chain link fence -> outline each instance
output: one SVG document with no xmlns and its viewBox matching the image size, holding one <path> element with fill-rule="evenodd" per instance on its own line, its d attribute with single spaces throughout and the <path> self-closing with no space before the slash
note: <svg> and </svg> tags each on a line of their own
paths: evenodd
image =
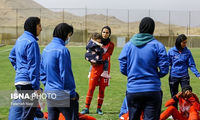
<svg viewBox="0 0 200 120">
<path fill-rule="evenodd" d="M 200 11 L 169 11 L 147 10 L 130 10 L 122 9 L 124 10 L 116 9 L 91 9 L 83 8 L 79 9 L 75 8 L 52 9 L 42 8 L 23 9 L 19 8 L 20 9 L 0 9 L 0 44 L 14 44 L 17 38 L 22 34 L 24 29 L 23 25 L 26 19 L 31 16 L 36 16 L 40 17 L 42 26 L 42 31 L 39 37 L 39 44 L 44 45 L 48 44 L 52 39 L 53 30 L 58 23 L 65 22 L 74 26 L 75 31 L 71 39 L 70 45 L 85 45 L 89 39 L 91 34 L 95 32 L 100 32 L 102 27 L 106 25 L 110 26 L 112 30 L 112 41 L 117 42 L 117 37 L 125 37 L 127 42 L 134 34 L 138 33 L 138 28 L 140 20 L 144 17 L 148 16 L 153 18 L 156 22 L 156 26 L 154 36 L 166 46 L 169 47 L 174 46 L 175 40 L 178 34 L 186 34 L 188 37 L 188 47 L 200 47 Z"/>
</svg>

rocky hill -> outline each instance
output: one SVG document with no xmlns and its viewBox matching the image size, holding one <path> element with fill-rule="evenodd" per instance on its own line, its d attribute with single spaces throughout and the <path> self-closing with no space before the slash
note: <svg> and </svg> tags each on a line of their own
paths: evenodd
<svg viewBox="0 0 200 120">
<path fill-rule="evenodd" d="M 132 22 L 128 24 L 125 22 L 120 20 L 113 16 L 107 16 L 100 14 L 91 14 L 84 16 L 77 16 L 70 13 L 65 10 L 63 13 L 62 9 L 58 12 L 52 9 L 49 9 L 45 8 L 32 0 L 0 0 L 0 26 L 3 27 L 23 27 L 24 20 L 28 17 L 31 16 L 37 16 L 41 18 L 42 26 L 45 27 L 53 27 L 57 24 L 61 22 L 66 22 L 73 25 L 76 29 L 82 30 L 87 29 L 89 33 L 90 32 L 99 32 L 103 26 L 107 24 L 112 28 L 112 32 L 113 34 L 122 35 L 127 35 L 128 33 L 133 34 L 138 32 L 138 30 L 139 22 Z M 189 32 L 186 27 L 174 25 L 170 25 L 164 24 L 160 22 L 156 22 L 156 25 L 155 34 L 160 35 L 169 35 L 169 33 L 174 34 L 184 33 L 186 34 L 190 32 L 190 34 L 199 34 L 200 32 L 200 28 L 190 28 Z M 171 30 L 168 30 L 170 26 Z"/>
</svg>

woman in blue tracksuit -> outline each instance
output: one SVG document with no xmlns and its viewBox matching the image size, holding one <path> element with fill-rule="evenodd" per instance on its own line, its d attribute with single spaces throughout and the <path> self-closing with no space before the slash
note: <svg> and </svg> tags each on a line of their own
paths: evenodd
<svg viewBox="0 0 200 120">
<path fill-rule="evenodd" d="M 171 66 L 169 79 L 169 83 L 171 95 L 172 97 L 178 93 L 178 87 L 180 83 L 182 88 L 185 85 L 190 85 L 190 78 L 188 72 L 188 68 L 190 68 L 193 73 L 199 78 L 200 76 L 200 74 L 196 68 L 196 67 L 191 51 L 186 47 L 187 41 L 187 37 L 183 34 L 182 34 L 177 37 L 175 45 L 173 48 L 169 49 L 168 54 L 170 66 Z M 175 106 L 177 107 L 177 103 Z"/>
<path fill-rule="evenodd" d="M 129 118 L 131 120 L 140 119 L 141 111 L 144 111 L 144 120 L 159 120 L 160 116 L 161 106 L 162 102 L 162 98 L 161 85 L 160 78 L 165 76 L 168 73 L 169 65 L 167 54 L 165 48 L 162 43 L 161 43 L 154 38 L 153 35 L 155 24 L 153 19 L 149 17 L 144 17 L 140 23 L 139 28 L 139 33 L 133 36 L 129 42 L 125 45 L 119 57 L 120 66 L 120 70 L 122 74 L 126 75 L 128 80 L 127 85 L 126 95 L 128 104 Z"/>
<path fill-rule="evenodd" d="M 71 63 L 71 58 L 69 50 L 65 47 L 69 42 L 70 38 L 73 33 L 73 27 L 65 23 L 59 23 L 55 28 L 53 34 L 53 40 L 44 48 L 41 59 L 41 76 L 40 78 L 43 83 L 45 87 L 45 93 L 53 95 L 48 97 L 47 101 L 48 111 L 48 120 L 57 120 L 60 114 L 61 112 L 64 116 L 66 120 L 74 120 L 78 119 L 78 100 L 77 98 L 78 96 L 75 90 L 75 84 L 74 77 L 72 72 Z"/>
<path fill-rule="evenodd" d="M 14 68 L 16 72 L 15 81 L 15 86 L 18 93 L 23 94 L 29 94 L 29 96 L 35 91 L 39 93 L 40 84 L 39 80 L 40 74 L 40 51 L 38 43 L 37 44 L 38 39 L 37 37 L 40 33 L 42 29 L 41 27 L 40 20 L 38 17 L 30 17 L 25 21 L 24 26 L 24 32 L 17 40 L 13 48 L 10 53 L 9 57 L 10 61 Z M 34 119 L 34 115 L 38 103 L 36 99 L 33 101 L 29 99 L 23 99 L 23 103 L 26 104 L 20 107 L 22 107 L 22 120 L 32 120 Z M 26 105 L 28 104 L 30 104 L 31 105 Z"/>
</svg>

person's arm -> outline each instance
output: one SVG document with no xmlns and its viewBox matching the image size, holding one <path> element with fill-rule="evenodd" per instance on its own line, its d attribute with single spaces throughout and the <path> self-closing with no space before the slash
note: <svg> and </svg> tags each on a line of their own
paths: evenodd
<svg viewBox="0 0 200 120">
<path fill-rule="evenodd" d="M 40 81 L 43 83 L 44 86 L 46 85 L 46 72 L 45 71 L 44 63 L 43 63 L 44 61 L 43 61 L 43 57 L 41 57 L 41 64 L 40 64 Z M 43 55 L 42 55 L 43 56 Z"/>
<path fill-rule="evenodd" d="M 128 53 L 127 48 L 128 50 L 127 46 L 128 48 L 127 43 L 122 50 L 120 54 L 118 59 L 120 64 L 120 71 L 123 75 L 127 76 L 127 51 Z"/>
<path fill-rule="evenodd" d="M 179 98 L 182 94 L 182 92 L 180 92 L 178 93 L 165 103 L 165 106 L 168 107 L 178 102 L 179 100 Z"/>
<path fill-rule="evenodd" d="M 91 63 L 97 64 L 96 63 L 94 56 L 97 55 L 97 51 L 99 51 L 94 48 L 97 48 L 97 44 L 95 47 L 95 44 L 91 44 L 89 43 L 86 47 L 85 59 Z"/>
<path fill-rule="evenodd" d="M 103 48 L 99 46 L 98 48 L 98 45 L 95 49 L 96 54 L 103 54 L 104 53 L 104 49 Z"/>
<path fill-rule="evenodd" d="M 29 76 L 31 83 L 32 81 L 32 86 L 34 90 L 39 90 L 40 86 L 40 80 L 39 82 L 40 74 L 40 53 L 39 49 L 40 50 L 37 42 L 31 42 L 27 47 L 27 60 L 29 67 L 28 72 L 29 70 Z"/>
<path fill-rule="evenodd" d="M 108 59 L 112 54 L 114 49 L 114 45 L 111 41 L 110 44 L 108 48 L 108 49 L 105 54 L 104 53 L 102 59 L 103 57 L 103 61 Z"/>
<path fill-rule="evenodd" d="M 168 55 L 169 62 L 169 66 L 172 66 L 172 60 L 170 55 L 170 51 L 169 50 L 167 55 Z"/>
<path fill-rule="evenodd" d="M 174 99 L 172 98 L 165 103 L 165 107 L 168 107 L 174 104 L 175 103 L 176 103 Z"/>
<path fill-rule="evenodd" d="M 200 111 L 200 103 L 198 97 L 193 93 L 192 92 L 192 97 L 189 98 L 189 100 L 193 107 L 198 111 Z"/>
<path fill-rule="evenodd" d="M 196 66 L 191 52 L 189 50 L 189 57 L 188 64 L 190 69 L 196 76 L 197 77 L 199 78 L 200 76 L 200 74 L 196 68 Z"/>
<path fill-rule="evenodd" d="M 16 63 L 16 59 L 15 46 L 14 46 L 11 51 L 9 57 L 9 59 L 11 63 L 15 70 L 17 69 Z"/>
<path fill-rule="evenodd" d="M 60 53 L 59 58 L 59 64 L 60 74 L 61 80 L 62 80 L 64 84 L 63 85 L 64 90 L 68 90 L 70 92 L 70 96 L 71 98 L 75 98 L 76 96 L 75 87 L 76 89 L 75 84 L 74 78 L 71 65 L 71 59 L 70 54 L 67 48 L 66 48 Z"/>
<path fill-rule="evenodd" d="M 169 67 L 169 61 L 166 51 L 165 47 L 161 44 L 159 44 L 158 49 L 158 64 L 159 70 L 158 74 L 160 78 L 164 77 L 167 73 L 168 75 Z"/>
<path fill-rule="evenodd" d="M 120 111 L 119 117 L 121 117 L 123 114 L 128 113 L 128 108 L 127 101 L 126 97 L 125 97 L 122 105 Z"/>
</svg>

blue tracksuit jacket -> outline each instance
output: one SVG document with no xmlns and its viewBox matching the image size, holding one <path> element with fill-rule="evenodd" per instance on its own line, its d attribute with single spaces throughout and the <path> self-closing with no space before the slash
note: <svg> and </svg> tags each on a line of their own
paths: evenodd
<svg viewBox="0 0 200 120">
<path fill-rule="evenodd" d="M 167 54 L 164 46 L 158 41 L 154 39 L 154 40 L 151 41 L 142 46 L 138 47 L 137 47 L 130 41 L 126 44 L 121 52 L 120 57 L 119 55 L 120 69 L 121 73 L 127 76 L 128 81 L 127 86 L 127 92 L 130 93 L 146 92 L 155 91 L 160 91 L 161 89 L 161 85 L 160 78 L 164 76 L 168 73 L 169 68 L 169 64 Z"/>
<path fill-rule="evenodd" d="M 182 77 L 189 76 L 188 72 L 188 68 L 190 68 L 192 72 L 197 76 L 195 77 L 200 77 L 200 74 L 196 68 L 196 67 L 191 51 L 186 47 L 184 48 L 182 52 L 180 52 L 175 48 L 177 47 L 172 47 L 174 48 L 169 49 L 168 53 L 169 61 L 171 67 L 170 71 L 170 75 L 173 77 L 181 78 Z"/>
<path fill-rule="evenodd" d="M 40 76 L 40 51 L 39 46 L 37 42 L 38 39 L 31 33 L 27 31 L 26 31 L 17 39 L 16 43 L 10 53 L 9 58 L 16 72 L 15 81 L 15 83 L 23 81 L 26 82 L 30 82 L 30 84 L 32 84 L 33 89 L 38 90 L 40 86 L 39 78 Z"/>
<path fill-rule="evenodd" d="M 70 93 L 70 97 L 74 97 L 76 96 L 75 89 L 75 84 L 74 77 L 72 72 L 71 63 L 71 59 L 70 54 L 68 50 L 65 46 L 65 44 L 63 40 L 59 38 L 55 37 L 54 37 L 52 41 L 44 48 L 41 59 L 41 76 L 40 78 L 43 83 L 45 86 L 45 91 L 57 90 L 59 91 L 66 90 Z"/>
<path fill-rule="evenodd" d="M 128 113 L 128 109 L 127 98 L 125 97 L 122 105 L 120 111 L 119 118 L 124 114 Z"/>
</svg>

